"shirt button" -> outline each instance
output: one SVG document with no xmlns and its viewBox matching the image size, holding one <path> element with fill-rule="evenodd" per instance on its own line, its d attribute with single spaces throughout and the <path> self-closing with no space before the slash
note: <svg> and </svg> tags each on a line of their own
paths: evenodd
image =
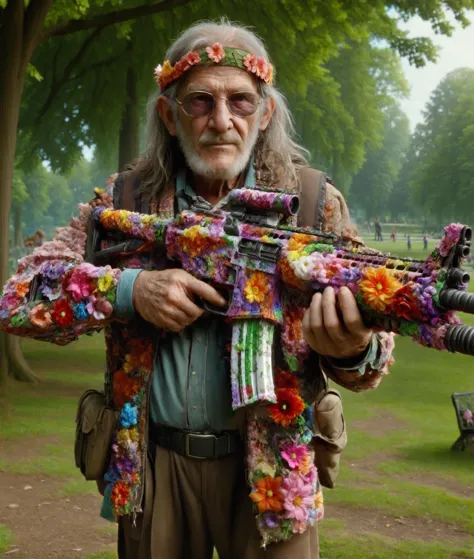
<svg viewBox="0 0 474 559">
<path fill-rule="evenodd" d="M 192 371 L 192 376 L 195 376 L 196 375 L 196 371 Z"/>
<path fill-rule="evenodd" d="M 195 404 L 193 407 L 193 410 L 196 410 L 197 408 L 197 407 Z"/>
</svg>

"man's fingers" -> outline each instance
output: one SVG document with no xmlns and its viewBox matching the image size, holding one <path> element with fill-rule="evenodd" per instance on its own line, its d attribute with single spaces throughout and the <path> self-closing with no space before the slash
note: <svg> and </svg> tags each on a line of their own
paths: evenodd
<svg viewBox="0 0 474 559">
<path fill-rule="evenodd" d="M 316 293 L 313 297 L 309 310 L 310 328 L 318 346 L 328 348 L 332 345 L 332 343 L 326 331 L 324 323 L 322 303 L 323 297 L 321 293 Z"/>
<path fill-rule="evenodd" d="M 338 294 L 338 298 L 343 317 L 344 323 L 348 331 L 355 336 L 362 336 L 368 333 L 369 329 L 365 325 L 363 321 L 355 299 L 351 291 L 346 287 L 342 287 Z"/>
<path fill-rule="evenodd" d="M 210 285 L 204 282 L 192 277 L 189 281 L 187 286 L 193 294 L 197 295 L 201 297 L 210 303 L 217 306 L 223 306 L 227 304 L 226 300 Z"/>
<path fill-rule="evenodd" d="M 322 298 L 322 310 L 324 326 L 331 339 L 337 343 L 343 341 L 345 337 L 345 333 L 343 325 L 338 316 L 336 306 L 336 298 L 334 290 L 331 286 L 324 290 Z"/>
<path fill-rule="evenodd" d="M 188 295 L 184 295 L 181 299 L 179 303 L 179 307 L 186 315 L 191 321 L 193 321 L 200 317 L 203 314 L 204 310 L 197 305 L 186 296 Z"/>
</svg>

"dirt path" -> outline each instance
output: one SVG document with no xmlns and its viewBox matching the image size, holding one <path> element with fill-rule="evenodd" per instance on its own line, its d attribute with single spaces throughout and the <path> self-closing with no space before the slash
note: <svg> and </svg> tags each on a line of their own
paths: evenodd
<svg viewBox="0 0 474 559">
<path fill-rule="evenodd" d="M 52 477 L 11 474 L 0 471 L 0 523 L 5 525 L 14 535 L 14 543 L 4 556 L 16 559 L 78 559 L 96 552 L 114 550 L 116 543 L 115 526 L 99 517 L 101 496 L 61 496 L 61 489 L 64 485 L 64 479 L 58 480 Z"/>
</svg>

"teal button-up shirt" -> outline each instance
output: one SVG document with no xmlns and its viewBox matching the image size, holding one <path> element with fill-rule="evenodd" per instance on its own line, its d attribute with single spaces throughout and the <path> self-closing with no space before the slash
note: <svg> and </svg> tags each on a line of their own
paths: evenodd
<svg viewBox="0 0 474 559">
<path fill-rule="evenodd" d="M 209 431 L 217 432 L 229 429 L 232 416 L 230 376 L 228 362 L 224 361 L 225 345 L 230 341 L 230 326 L 220 317 L 206 313 L 179 334 L 169 333 L 161 339 L 154 366 L 150 402 L 150 421 L 154 424 L 158 424 L 200 432 Z M 122 273 L 118 286 L 116 305 L 117 314 L 122 317 L 133 319 L 135 315 L 132 299 L 134 281 L 141 270 L 129 269 Z M 178 212 L 187 209 L 197 201 L 212 208 L 211 204 L 198 196 L 187 179 L 186 170 L 177 176 L 176 187 L 176 200 Z M 254 187 L 255 181 L 252 164 L 243 185 L 248 188 Z M 225 206 L 225 197 L 216 207 Z"/>
</svg>

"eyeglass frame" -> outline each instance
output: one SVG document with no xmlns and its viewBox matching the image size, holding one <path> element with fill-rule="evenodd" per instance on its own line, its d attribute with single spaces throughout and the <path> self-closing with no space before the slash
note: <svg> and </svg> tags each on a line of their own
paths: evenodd
<svg viewBox="0 0 474 559">
<path fill-rule="evenodd" d="M 228 102 L 229 101 L 228 97 L 216 96 L 209 91 L 201 90 L 196 90 L 194 91 L 189 91 L 184 97 L 182 102 L 177 97 L 174 99 L 182 108 L 184 113 L 188 116 L 192 118 L 201 118 L 205 116 L 209 116 L 216 106 L 215 101 L 219 99 L 225 100 L 227 108 L 231 114 L 240 118 L 246 118 L 255 114 L 263 100 L 263 99 L 259 94 L 252 91 L 237 91 L 229 95 L 235 95 L 245 93 L 250 93 L 258 97 L 258 102 L 254 112 L 244 116 L 235 114 L 232 110 Z M 209 112 L 200 116 L 195 116 L 191 115 L 185 111 L 183 104 L 185 98 L 189 95 L 198 93 L 203 93 L 211 96 L 214 102 L 213 106 Z"/>
</svg>

